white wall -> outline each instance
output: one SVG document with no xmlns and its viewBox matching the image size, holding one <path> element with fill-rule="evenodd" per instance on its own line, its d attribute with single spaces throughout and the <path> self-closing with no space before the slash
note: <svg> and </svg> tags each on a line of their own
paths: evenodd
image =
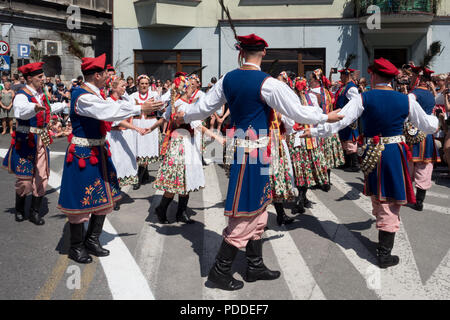
<svg viewBox="0 0 450 320">
<path fill-rule="evenodd" d="M 220 30 L 221 35 L 220 46 L 220 58 L 219 54 L 219 32 L 214 28 L 173 28 L 155 29 L 114 29 L 114 62 L 130 56 L 132 62 L 134 49 L 202 49 L 202 63 L 208 67 L 202 73 L 203 82 L 207 83 L 212 76 L 216 77 L 238 67 L 238 53 L 234 48 L 235 40 L 231 29 L 223 26 Z M 352 53 L 359 55 L 358 45 L 359 41 L 359 30 L 356 24 L 347 23 L 341 26 L 335 25 L 296 25 L 288 26 L 284 25 L 258 26 L 242 26 L 237 28 L 238 34 L 243 35 L 255 33 L 264 38 L 268 43 L 270 48 L 326 48 L 326 76 L 332 67 L 342 67 L 348 55 Z M 134 74 L 134 64 L 129 64 L 122 70 L 126 76 Z M 361 69 L 365 57 L 361 57 L 351 66 L 356 69 Z"/>
<path fill-rule="evenodd" d="M 440 40 L 444 49 L 440 56 L 439 56 L 434 60 L 432 68 L 437 73 L 446 73 L 450 72 L 450 21 L 445 23 L 444 22 L 437 24 L 433 24 L 431 27 L 431 33 L 432 41 Z"/>
</svg>

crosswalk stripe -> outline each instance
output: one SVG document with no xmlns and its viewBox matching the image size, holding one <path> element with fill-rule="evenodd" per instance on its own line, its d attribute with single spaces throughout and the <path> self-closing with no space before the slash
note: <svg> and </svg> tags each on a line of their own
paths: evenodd
<svg viewBox="0 0 450 320">
<path fill-rule="evenodd" d="M 428 189 L 426 195 L 428 196 L 440 198 L 445 199 L 450 199 L 450 195 L 446 194 L 443 194 L 429 191 Z"/>
<path fill-rule="evenodd" d="M 450 214 L 450 207 L 444 207 L 432 204 L 426 203 L 424 203 L 424 210 L 427 210 L 439 213 L 446 214 Z"/>
<path fill-rule="evenodd" d="M 428 280 L 425 285 L 425 291 L 430 295 L 431 299 L 436 300 L 448 300 L 450 293 L 450 249 L 444 258 L 441 263 Z"/>
<path fill-rule="evenodd" d="M 223 208 L 219 207 L 214 207 L 214 205 L 223 201 L 223 196 L 220 189 L 217 173 L 214 165 L 209 165 L 204 168 L 205 180 L 205 187 L 202 191 L 202 196 L 204 204 L 204 228 L 203 251 L 201 259 L 202 281 L 206 281 L 207 274 L 212 266 L 221 244 L 214 235 L 217 234 L 221 235 L 224 228 L 226 227 L 227 223 Z M 220 290 L 216 288 L 209 288 L 202 284 L 203 289 L 202 294 L 203 300 L 216 300 L 221 299 L 228 300 L 237 298 L 237 292 Z"/>
<path fill-rule="evenodd" d="M 405 294 L 408 294 L 409 299 L 425 299 L 427 298 L 414 257 L 412 249 L 406 232 L 401 223 L 400 230 L 396 233 L 396 237 L 394 249 L 395 253 L 399 255 L 400 259 L 400 264 L 393 268 L 389 268 L 385 270 L 381 270 L 382 280 L 381 292 L 380 296 L 384 299 L 406 298 Z M 360 193 L 357 189 L 350 186 L 333 172 L 331 176 L 334 186 L 349 199 L 369 216 L 373 217 L 371 202 L 367 197 Z"/>
<path fill-rule="evenodd" d="M 271 238 L 270 243 L 280 266 L 282 275 L 287 285 L 294 300 L 325 300 L 326 298 L 310 271 L 304 259 L 290 234 L 283 226 L 278 232 L 271 229 L 265 231 L 265 236 Z"/>
<path fill-rule="evenodd" d="M 147 278 L 150 284 L 154 284 L 157 283 L 159 267 L 160 265 L 164 247 L 165 237 L 162 233 L 157 231 L 157 229 L 151 226 L 145 222 L 139 234 L 135 251 L 136 261 L 143 273 Z M 163 195 L 162 191 L 157 190 L 152 198 L 151 207 L 152 214 L 154 214 L 154 209 L 158 204 L 158 197 Z"/>
</svg>

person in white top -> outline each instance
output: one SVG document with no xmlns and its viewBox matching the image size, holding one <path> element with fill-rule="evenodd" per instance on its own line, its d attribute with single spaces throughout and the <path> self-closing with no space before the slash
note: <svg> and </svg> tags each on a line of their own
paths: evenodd
<svg viewBox="0 0 450 320">
<path fill-rule="evenodd" d="M 235 127 L 254 134 L 254 126 L 261 126 L 267 134 L 268 123 L 263 123 L 263 118 L 259 114 L 267 114 L 267 106 L 300 123 L 316 124 L 328 121 L 337 121 L 341 119 L 335 111 L 327 115 L 318 112 L 312 108 L 301 108 L 301 103 L 297 95 L 284 83 L 261 72 L 261 62 L 266 53 L 267 43 L 261 38 L 252 34 L 244 37 L 235 37 L 239 41 L 240 57 L 246 61 L 241 68 L 229 72 L 213 86 L 203 99 L 199 100 L 187 110 L 178 112 L 176 119 L 179 124 L 205 119 L 228 102 Z M 270 177 L 260 172 L 259 168 L 264 168 L 269 165 L 258 162 L 251 165 L 246 165 L 246 161 L 252 152 L 244 154 L 242 162 L 236 161 L 232 163 L 225 213 L 229 218 L 227 227 L 223 233 L 224 238 L 215 263 L 208 276 L 208 280 L 225 290 L 240 290 L 244 284 L 231 276 L 231 266 L 239 248 L 246 248 L 247 267 L 246 280 L 250 282 L 261 280 L 274 280 L 280 277 L 280 272 L 270 270 L 264 265 L 262 257 L 262 241 L 261 237 L 267 222 L 268 215 L 266 209 L 272 198 L 270 192 Z M 244 151 L 254 149 L 258 154 L 258 149 L 268 147 L 262 140 L 254 140 L 258 142 L 255 148 L 246 147 L 247 143 L 245 139 L 236 139 Z M 226 95 L 224 88 L 224 81 L 232 78 L 228 84 Z M 239 98 L 232 102 L 228 95 L 236 94 Z M 253 181 L 260 181 L 254 185 L 250 186 Z M 248 81 L 257 77 L 257 81 Z"/>
<path fill-rule="evenodd" d="M 133 190 L 138 190 L 142 184 L 149 180 L 148 169 L 148 165 L 159 160 L 159 156 L 160 130 L 155 130 L 150 133 L 143 136 L 135 131 L 133 132 L 136 142 L 136 154 L 138 167 L 138 182 L 133 186 Z M 157 91 L 150 90 L 150 78 L 146 75 L 141 75 L 137 78 L 138 90 L 129 97 L 140 104 L 150 100 L 158 100 L 159 96 Z M 149 128 L 157 122 L 157 114 L 155 113 L 147 115 L 142 115 L 133 118 L 133 125 L 145 129 Z"/>
<path fill-rule="evenodd" d="M 132 124 L 132 117 L 125 120 L 113 122 L 111 130 L 107 135 L 106 138 L 110 145 L 111 156 L 114 166 L 115 166 L 120 187 L 123 187 L 127 185 L 133 185 L 138 183 L 138 168 L 136 160 L 136 140 L 133 131 L 135 131 L 142 136 L 148 132 L 146 129 L 140 128 Z M 112 76 L 111 87 L 111 94 L 107 99 L 107 101 L 118 101 L 123 103 L 127 102 L 124 96 L 126 88 L 126 81 L 116 76 Z M 116 211 L 120 209 L 119 201 L 116 201 L 114 209 Z M 129 101 L 127 103 L 131 103 L 134 101 Z"/>
<path fill-rule="evenodd" d="M 19 223 L 25 219 L 25 201 L 27 194 L 32 193 L 32 201 L 29 220 L 37 225 L 42 225 L 46 222 L 39 215 L 41 204 L 46 191 L 50 173 L 49 162 L 49 151 L 48 147 L 52 140 L 49 136 L 47 127 L 52 112 L 60 112 L 66 107 L 66 103 L 58 103 L 50 104 L 48 96 L 44 89 L 44 73 L 42 69 L 44 63 L 38 62 L 25 65 L 18 69 L 27 80 L 26 86 L 18 91 L 13 101 L 14 115 L 17 122 L 16 131 L 11 134 L 13 139 L 3 164 L 10 173 L 16 174 L 16 209 L 15 218 Z"/>
<path fill-rule="evenodd" d="M 101 94 L 100 89 L 106 85 L 107 73 L 105 69 L 106 53 L 96 58 L 83 58 L 81 68 L 86 81 L 83 85 L 72 92 L 71 108 L 70 115 L 73 128 L 69 147 L 67 148 L 58 203 L 58 209 L 67 216 L 70 228 L 70 247 L 68 257 L 79 263 L 89 263 L 93 261 L 89 253 L 98 256 L 109 256 L 109 251 L 101 246 L 99 239 L 106 216 L 113 211 L 114 203 L 121 198 L 120 188 L 108 144 L 105 140 L 108 126 L 106 122 L 120 121 L 139 114 L 153 112 L 161 107 L 163 103 L 148 101 L 140 106 L 131 101 L 122 102 L 107 100 Z M 88 230 L 84 232 L 84 224 L 89 221 Z"/>
<path fill-rule="evenodd" d="M 177 127 L 172 116 L 172 109 L 174 114 L 178 111 L 185 110 L 190 108 L 189 99 L 192 96 L 193 88 L 182 75 L 181 77 L 175 79 L 171 90 L 172 94 L 171 103 L 160 120 L 149 129 L 154 130 L 168 121 L 168 131 L 161 150 L 162 158 L 161 164 L 154 183 L 154 188 L 165 192 L 160 204 L 155 210 L 157 216 L 160 223 L 167 223 L 167 208 L 173 199 L 175 194 L 178 194 L 178 207 L 176 215 L 176 221 L 190 224 L 195 221 L 189 218 L 186 211 L 189 198 L 189 194 L 199 190 L 205 186 L 205 180 L 203 170 L 201 154 L 201 148 L 202 134 L 205 133 L 211 137 L 216 139 L 223 144 L 224 139 L 214 134 L 203 126 L 201 121 L 192 121 L 191 123 Z"/>
</svg>

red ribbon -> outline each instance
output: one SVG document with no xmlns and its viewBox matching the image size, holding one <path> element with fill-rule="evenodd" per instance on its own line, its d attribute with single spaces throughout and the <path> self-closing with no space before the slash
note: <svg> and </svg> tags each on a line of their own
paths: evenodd
<svg viewBox="0 0 450 320">
<path fill-rule="evenodd" d="M 404 146 L 407 154 L 407 160 L 410 161 L 412 160 L 412 155 L 411 151 L 409 147 L 405 142 L 401 142 L 400 144 Z"/>
</svg>

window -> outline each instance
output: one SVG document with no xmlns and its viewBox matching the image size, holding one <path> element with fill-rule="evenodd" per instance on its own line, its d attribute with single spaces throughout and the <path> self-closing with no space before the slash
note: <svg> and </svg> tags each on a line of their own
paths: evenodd
<svg viewBox="0 0 450 320">
<path fill-rule="evenodd" d="M 262 70 L 269 73 L 273 76 L 277 76 L 282 71 L 291 71 L 299 75 L 304 76 L 315 69 L 320 68 L 325 71 L 325 48 L 303 48 L 301 49 L 266 49 L 268 54 L 264 57 L 262 65 Z"/>
<path fill-rule="evenodd" d="M 397 68 L 401 68 L 404 64 L 408 63 L 407 57 L 408 55 L 408 50 L 405 48 L 396 49 L 394 48 L 380 48 L 378 49 L 374 49 L 374 59 L 377 59 L 381 57 L 385 58 L 392 62 Z"/>
<path fill-rule="evenodd" d="M 164 80 L 173 78 L 176 72 L 181 71 L 188 73 L 190 73 L 201 68 L 201 50 L 135 50 L 135 57 L 134 61 L 135 65 L 135 78 L 142 74 L 146 74 L 149 76 L 153 75 L 155 78 Z M 201 78 L 201 71 L 199 75 Z"/>
</svg>

